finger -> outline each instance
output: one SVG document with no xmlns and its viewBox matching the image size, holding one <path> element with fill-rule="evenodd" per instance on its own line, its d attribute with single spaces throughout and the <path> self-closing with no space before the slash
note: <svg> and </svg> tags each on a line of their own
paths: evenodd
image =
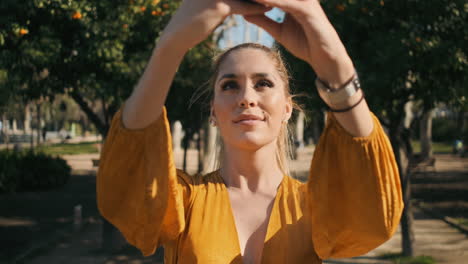
<svg viewBox="0 0 468 264">
<path fill-rule="evenodd" d="M 252 0 L 259 4 L 267 6 L 271 6 L 279 8 L 286 12 L 291 13 L 303 12 L 304 7 L 303 3 L 300 2 L 302 1 L 294 0 Z"/>
<path fill-rule="evenodd" d="M 228 0 L 224 1 L 231 7 L 231 14 L 247 15 L 251 15 L 262 14 L 271 10 L 274 7 L 269 7 L 264 5 L 242 1 L 236 0 Z"/>
<path fill-rule="evenodd" d="M 282 41 L 280 40 L 281 34 L 281 28 L 282 24 L 278 23 L 266 16 L 262 14 L 260 15 L 246 15 L 245 14 L 244 19 L 251 23 L 255 24 L 260 27 L 266 31 L 275 39 L 280 42 Z"/>
</svg>

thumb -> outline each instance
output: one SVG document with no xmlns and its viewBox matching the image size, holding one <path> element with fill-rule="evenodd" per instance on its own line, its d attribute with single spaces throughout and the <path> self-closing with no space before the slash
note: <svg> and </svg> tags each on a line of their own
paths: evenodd
<svg viewBox="0 0 468 264">
<path fill-rule="evenodd" d="M 281 37 L 281 30 L 282 24 L 277 22 L 262 14 L 260 15 L 244 15 L 244 19 L 251 23 L 252 23 L 260 27 L 270 34 L 273 38 L 280 42 L 281 42 L 280 35 Z"/>
</svg>

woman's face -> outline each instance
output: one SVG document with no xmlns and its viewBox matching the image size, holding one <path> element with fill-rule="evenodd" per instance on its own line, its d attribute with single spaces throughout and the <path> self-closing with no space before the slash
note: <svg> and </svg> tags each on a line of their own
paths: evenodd
<svg viewBox="0 0 468 264">
<path fill-rule="evenodd" d="M 286 96 L 284 84 L 276 68 L 275 61 L 267 55 L 264 51 L 251 48 L 244 48 L 239 50 L 232 51 L 221 63 L 214 87 L 215 91 L 212 106 L 213 115 L 220 130 L 221 135 L 225 144 L 230 146 L 244 149 L 255 150 L 276 140 L 283 125 L 283 120 L 288 120 L 292 111 L 291 99 Z"/>
</svg>

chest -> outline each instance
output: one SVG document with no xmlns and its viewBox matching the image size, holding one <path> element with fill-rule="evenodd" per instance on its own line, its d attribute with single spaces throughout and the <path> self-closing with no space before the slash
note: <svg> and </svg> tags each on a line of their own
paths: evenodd
<svg viewBox="0 0 468 264">
<path fill-rule="evenodd" d="M 260 263 L 270 216 L 275 200 L 275 195 L 254 195 L 248 196 L 242 195 L 234 191 L 229 191 L 229 197 L 232 213 L 234 219 L 240 251 L 244 264 L 256 263 Z"/>
<path fill-rule="evenodd" d="M 277 195 L 273 198 L 246 201 L 235 197 L 231 200 L 229 193 L 223 186 L 213 185 L 208 185 L 197 192 L 186 214 L 186 225 L 185 230 L 176 242 L 166 247 L 167 256 L 173 256 L 166 259 L 166 263 L 225 263 L 236 264 L 259 263 L 308 263 L 317 264 L 321 263 L 314 250 L 311 237 L 310 220 L 301 196 L 279 189 Z"/>
</svg>

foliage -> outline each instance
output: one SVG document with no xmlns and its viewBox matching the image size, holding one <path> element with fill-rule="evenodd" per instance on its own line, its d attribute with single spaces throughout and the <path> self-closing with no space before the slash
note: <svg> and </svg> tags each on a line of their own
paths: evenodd
<svg viewBox="0 0 468 264">
<path fill-rule="evenodd" d="M 337 30 L 355 64 L 372 110 L 378 114 L 387 125 L 398 125 L 404 112 L 403 105 L 410 100 L 419 99 L 432 107 L 439 102 L 451 103 L 459 101 L 464 104 L 468 95 L 466 87 L 468 72 L 467 46 L 468 48 L 467 5 L 463 0 L 430 2 L 419 0 L 403 1 L 341 0 L 330 0 L 322 3 L 331 21 Z M 309 65 L 294 58 L 290 54 L 285 57 L 293 70 L 294 78 L 298 78 L 308 88 L 300 88 L 306 91 L 312 87 L 314 77 Z M 322 108 L 320 104 L 314 102 L 313 107 Z"/>
<path fill-rule="evenodd" d="M 210 104 L 210 90 L 214 88 L 209 86 L 208 81 L 211 75 L 211 59 L 217 51 L 212 42 L 208 40 L 193 48 L 187 53 L 184 60 L 179 67 L 177 74 L 173 82 L 166 101 L 166 105 L 168 112 L 168 118 L 171 120 L 180 120 L 186 133 L 187 140 L 191 138 L 201 127 L 208 116 Z"/>
<path fill-rule="evenodd" d="M 30 100 L 41 96 L 50 97 L 60 93 L 68 93 L 78 104 L 102 135 L 106 135 L 112 117 L 130 93 L 144 69 L 154 46 L 163 29 L 181 1 L 157 0 L 78 1 L 58 0 L 38 0 L 26 2 L 11 0 L 5 0 L 0 5 L 0 12 L 5 15 L 0 17 L 0 23 L 5 26 L 0 31 L 0 72 L 6 71 L 7 75 L 4 87 L 8 87 Z M 198 73 L 202 71 L 207 72 L 205 64 L 207 52 L 196 52 L 203 49 L 203 46 L 192 51 L 186 64 L 201 71 L 184 71 L 185 83 L 180 82 L 179 96 L 192 92 L 185 87 L 198 83 Z M 97 101 L 102 105 L 102 115 L 93 108 Z M 186 113 L 177 116 L 187 116 Z"/>
<path fill-rule="evenodd" d="M 18 161 L 18 155 L 12 152 L 2 151 L 0 154 L 0 193 L 9 193 L 13 192 L 18 188 L 19 184 L 19 172 L 17 167 Z"/>
<path fill-rule="evenodd" d="M 14 152 L 6 150 L 0 152 L 0 193 L 6 192 L 23 191 L 33 191 L 42 190 L 59 187 L 65 184 L 68 180 L 72 170 L 65 160 L 38 152 L 29 151 L 23 152 Z"/>
<path fill-rule="evenodd" d="M 437 102 L 449 102 L 468 95 L 465 85 L 467 80 L 468 70 L 467 49 L 468 45 L 467 8 L 465 1 L 461 0 L 432 2 L 419 0 L 403 1 L 358 1 L 354 0 L 342 1 L 335 0 L 325 3 L 331 18 L 355 63 L 373 110 L 377 112 L 391 120 L 396 120 L 401 114 L 401 105 L 411 99 L 422 99 L 432 109 Z"/>
<path fill-rule="evenodd" d="M 433 122 L 432 127 L 432 139 L 435 141 L 439 142 L 444 141 L 449 142 L 454 140 L 457 139 L 457 127 L 456 120 L 445 118 L 435 118 L 431 121 Z"/>
</svg>

